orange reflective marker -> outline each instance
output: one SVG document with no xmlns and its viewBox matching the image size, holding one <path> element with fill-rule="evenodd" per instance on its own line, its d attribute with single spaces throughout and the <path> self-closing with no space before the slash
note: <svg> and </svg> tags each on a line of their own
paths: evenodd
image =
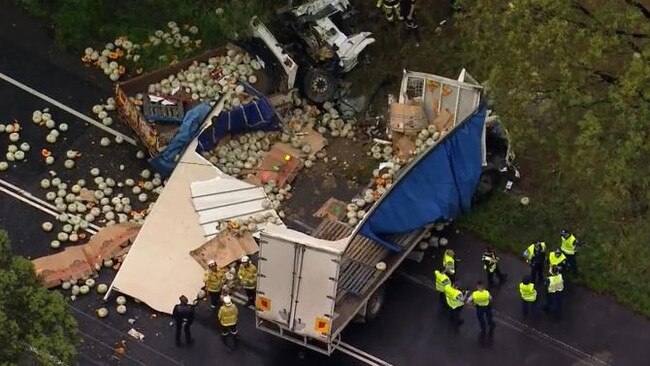
<svg viewBox="0 0 650 366">
<path fill-rule="evenodd" d="M 317 332 L 325 335 L 329 333 L 330 322 L 328 318 L 322 317 L 317 317 L 315 320 L 315 331 Z"/>
<path fill-rule="evenodd" d="M 271 301 L 268 297 L 260 296 L 258 294 L 256 308 L 261 311 L 270 311 L 271 307 Z"/>
</svg>

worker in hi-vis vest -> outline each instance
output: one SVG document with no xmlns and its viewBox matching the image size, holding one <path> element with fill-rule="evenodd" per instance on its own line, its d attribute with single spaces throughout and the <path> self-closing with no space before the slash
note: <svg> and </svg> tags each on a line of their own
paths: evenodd
<svg viewBox="0 0 650 366">
<path fill-rule="evenodd" d="M 493 315 L 491 305 L 492 301 L 492 297 L 488 290 L 486 290 L 483 282 L 479 281 L 476 286 L 476 289 L 470 295 L 467 300 L 468 303 L 473 303 L 476 309 L 476 315 L 478 320 L 482 336 L 486 331 L 486 327 L 489 327 L 490 334 L 494 329 L 496 324 L 493 319 Z"/>
<path fill-rule="evenodd" d="M 530 312 L 533 316 L 538 317 L 539 313 L 537 303 L 538 305 L 538 297 L 537 291 L 535 287 L 535 283 L 531 279 L 531 275 L 525 275 L 519 285 L 519 289 L 520 295 L 522 302 L 522 307 L 523 315 L 527 317 Z"/>
<path fill-rule="evenodd" d="M 562 305 L 564 285 L 564 279 L 557 266 L 553 266 L 551 269 L 551 275 L 547 279 L 546 285 L 547 287 L 547 293 L 546 302 L 544 306 L 544 312 L 552 312 L 557 319 L 560 319 L 562 316 Z"/>
<path fill-rule="evenodd" d="M 452 283 L 445 286 L 445 293 L 447 305 L 450 311 L 450 319 L 454 325 L 460 326 L 465 322 L 459 317 L 465 302 L 466 296 L 462 291 L 458 289 L 458 285 L 456 283 Z"/>
<path fill-rule="evenodd" d="M 566 267 L 571 271 L 573 275 L 577 274 L 577 268 L 576 253 L 581 244 L 576 238 L 575 236 L 563 228 L 561 231 L 561 237 L 560 248 L 562 252 L 566 258 Z"/>
<path fill-rule="evenodd" d="M 440 305 L 444 308 L 446 305 L 445 287 L 451 283 L 451 281 L 444 268 L 442 271 L 434 270 L 436 291 L 438 292 L 439 296 Z"/>
</svg>

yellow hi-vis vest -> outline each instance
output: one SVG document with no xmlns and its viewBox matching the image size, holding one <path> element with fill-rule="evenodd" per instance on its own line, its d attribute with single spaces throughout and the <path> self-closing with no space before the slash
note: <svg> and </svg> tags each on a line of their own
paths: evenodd
<svg viewBox="0 0 650 366">
<path fill-rule="evenodd" d="M 477 291 L 473 291 L 472 295 L 473 303 L 477 306 L 488 306 L 490 302 L 490 293 L 486 290 L 475 290 Z"/>
<path fill-rule="evenodd" d="M 248 264 L 246 265 L 240 265 L 238 272 L 238 277 L 242 285 L 246 289 L 256 289 L 257 269 L 254 264 Z"/>
<path fill-rule="evenodd" d="M 206 291 L 213 292 L 217 292 L 221 291 L 224 283 L 224 271 L 221 269 L 217 269 L 217 271 L 212 271 L 211 269 L 207 269 L 204 275 L 204 280 L 206 287 Z"/>
<path fill-rule="evenodd" d="M 549 269 L 549 271 L 552 266 L 557 266 L 562 264 L 566 259 L 566 258 L 563 252 L 558 256 L 555 255 L 555 252 L 551 252 L 549 255 L 549 265 L 550 263 Z"/>
<path fill-rule="evenodd" d="M 519 284 L 519 289 L 522 300 L 529 302 L 533 302 L 536 300 L 537 296 L 537 292 L 535 288 L 533 283 L 526 284 L 522 283 Z"/>
<path fill-rule="evenodd" d="M 575 253 L 575 243 L 576 239 L 574 235 L 570 234 L 571 235 L 567 238 L 561 237 L 561 251 L 568 255 L 574 255 Z"/>
<path fill-rule="evenodd" d="M 218 317 L 219 321 L 222 326 L 231 326 L 237 324 L 238 318 L 238 311 L 237 307 L 233 304 L 229 305 L 231 306 L 223 305 L 221 306 L 218 312 Z"/>
<path fill-rule="evenodd" d="M 532 244 L 525 250 L 524 255 L 527 261 L 530 262 L 534 256 L 535 250 L 535 244 Z M 545 242 L 541 242 L 540 244 L 542 253 L 543 251 L 544 253 L 546 249 L 546 245 Z"/>
<path fill-rule="evenodd" d="M 448 272 L 449 273 L 453 275 L 455 272 L 455 261 L 453 257 L 446 254 L 445 254 L 443 258 L 443 266 Z"/>
<path fill-rule="evenodd" d="M 447 303 L 451 309 L 455 309 L 463 305 L 463 301 L 458 297 L 463 294 L 460 290 L 456 289 L 450 285 L 446 285 L 444 290 L 446 298 Z"/>
<path fill-rule="evenodd" d="M 435 273 L 436 291 L 444 293 L 446 285 L 452 284 L 451 283 L 449 277 L 444 273 L 441 272 L 437 270 L 435 270 L 434 275 Z"/>
<path fill-rule="evenodd" d="M 549 279 L 548 292 L 551 293 L 559 292 L 563 291 L 563 278 L 561 274 L 556 274 L 558 275 L 549 276 L 548 279 Z"/>
</svg>

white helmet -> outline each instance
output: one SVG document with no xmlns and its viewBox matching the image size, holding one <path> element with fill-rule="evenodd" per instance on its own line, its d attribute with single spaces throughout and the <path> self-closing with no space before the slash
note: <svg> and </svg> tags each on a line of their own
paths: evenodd
<svg viewBox="0 0 650 366">
<path fill-rule="evenodd" d="M 214 260 L 209 260 L 207 263 L 208 266 L 216 265 L 216 261 Z"/>
<path fill-rule="evenodd" d="M 223 301 L 226 306 L 231 306 L 232 304 L 232 300 L 230 296 L 224 296 Z"/>
<path fill-rule="evenodd" d="M 245 256 L 242 257 L 241 260 L 242 263 L 248 263 L 250 259 L 249 258 L 249 257 L 245 255 Z"/>
<path fill-rule="evenodd" d="M 234 279 L 234 274 L 230 272 L 226 272 L 225 276 L 227 280 L 231 281 L 232 280 Z"/>
</svg>

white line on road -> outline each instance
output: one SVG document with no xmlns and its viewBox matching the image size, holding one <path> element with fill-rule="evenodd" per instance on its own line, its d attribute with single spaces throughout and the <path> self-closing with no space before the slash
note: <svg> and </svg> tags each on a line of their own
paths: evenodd
<svg viewBox="0 0 650 366">
<path fill-rule="evenodd" d="M 65 111 L 88 123 L 89 123 L 115 136 L 120 136 L 127 142 L 133 145 L 137 145 L 136 141 L 132 138 L 121 133 L 91 118 L 86 115 L 75 110 L 40 92 L 0 72 L 0 79 L 4 80 L 9 83 L 39 98 L 44 100 Z"/>
<path fill-rule="evenodd" d="M 609 362 L 588 354 L 573 346 L 551 336 L 525 324 L 521 323 L 499 311 L 495 311 L 495 320 L 500 323 L 510 328 L 537 340 L 569 356 L 577 361 L 593 365 L 597 364 L 604 365 L 610 365 Z M 409 281 L 426 287 L 435 291 L 435 282 L 426 278 L 422 279 L 408 274 L 403 271 L 397 271 L 399 275 Z"/>
<path fill-rule="evenodd" d="M 0 191 L 17 199 L 31 206 L 56 218 L 59 216 L 59 212 L 57 211 L 56 207 L 47 202 L 40 199 L 28 192 L 4 180 L 0 179 Z M 101 228 L 96 225 L 89 223 L 89 227 L 84 229 L 84 230 L 93 235 L 97 233 Z"/>
<path fill-rule="evenodd" d="M 350 356 L 371 366 L 392 366 L 392 364 L 380 359 L 349 344 L 338 341 L 336 349 Z"/>
</svg>

